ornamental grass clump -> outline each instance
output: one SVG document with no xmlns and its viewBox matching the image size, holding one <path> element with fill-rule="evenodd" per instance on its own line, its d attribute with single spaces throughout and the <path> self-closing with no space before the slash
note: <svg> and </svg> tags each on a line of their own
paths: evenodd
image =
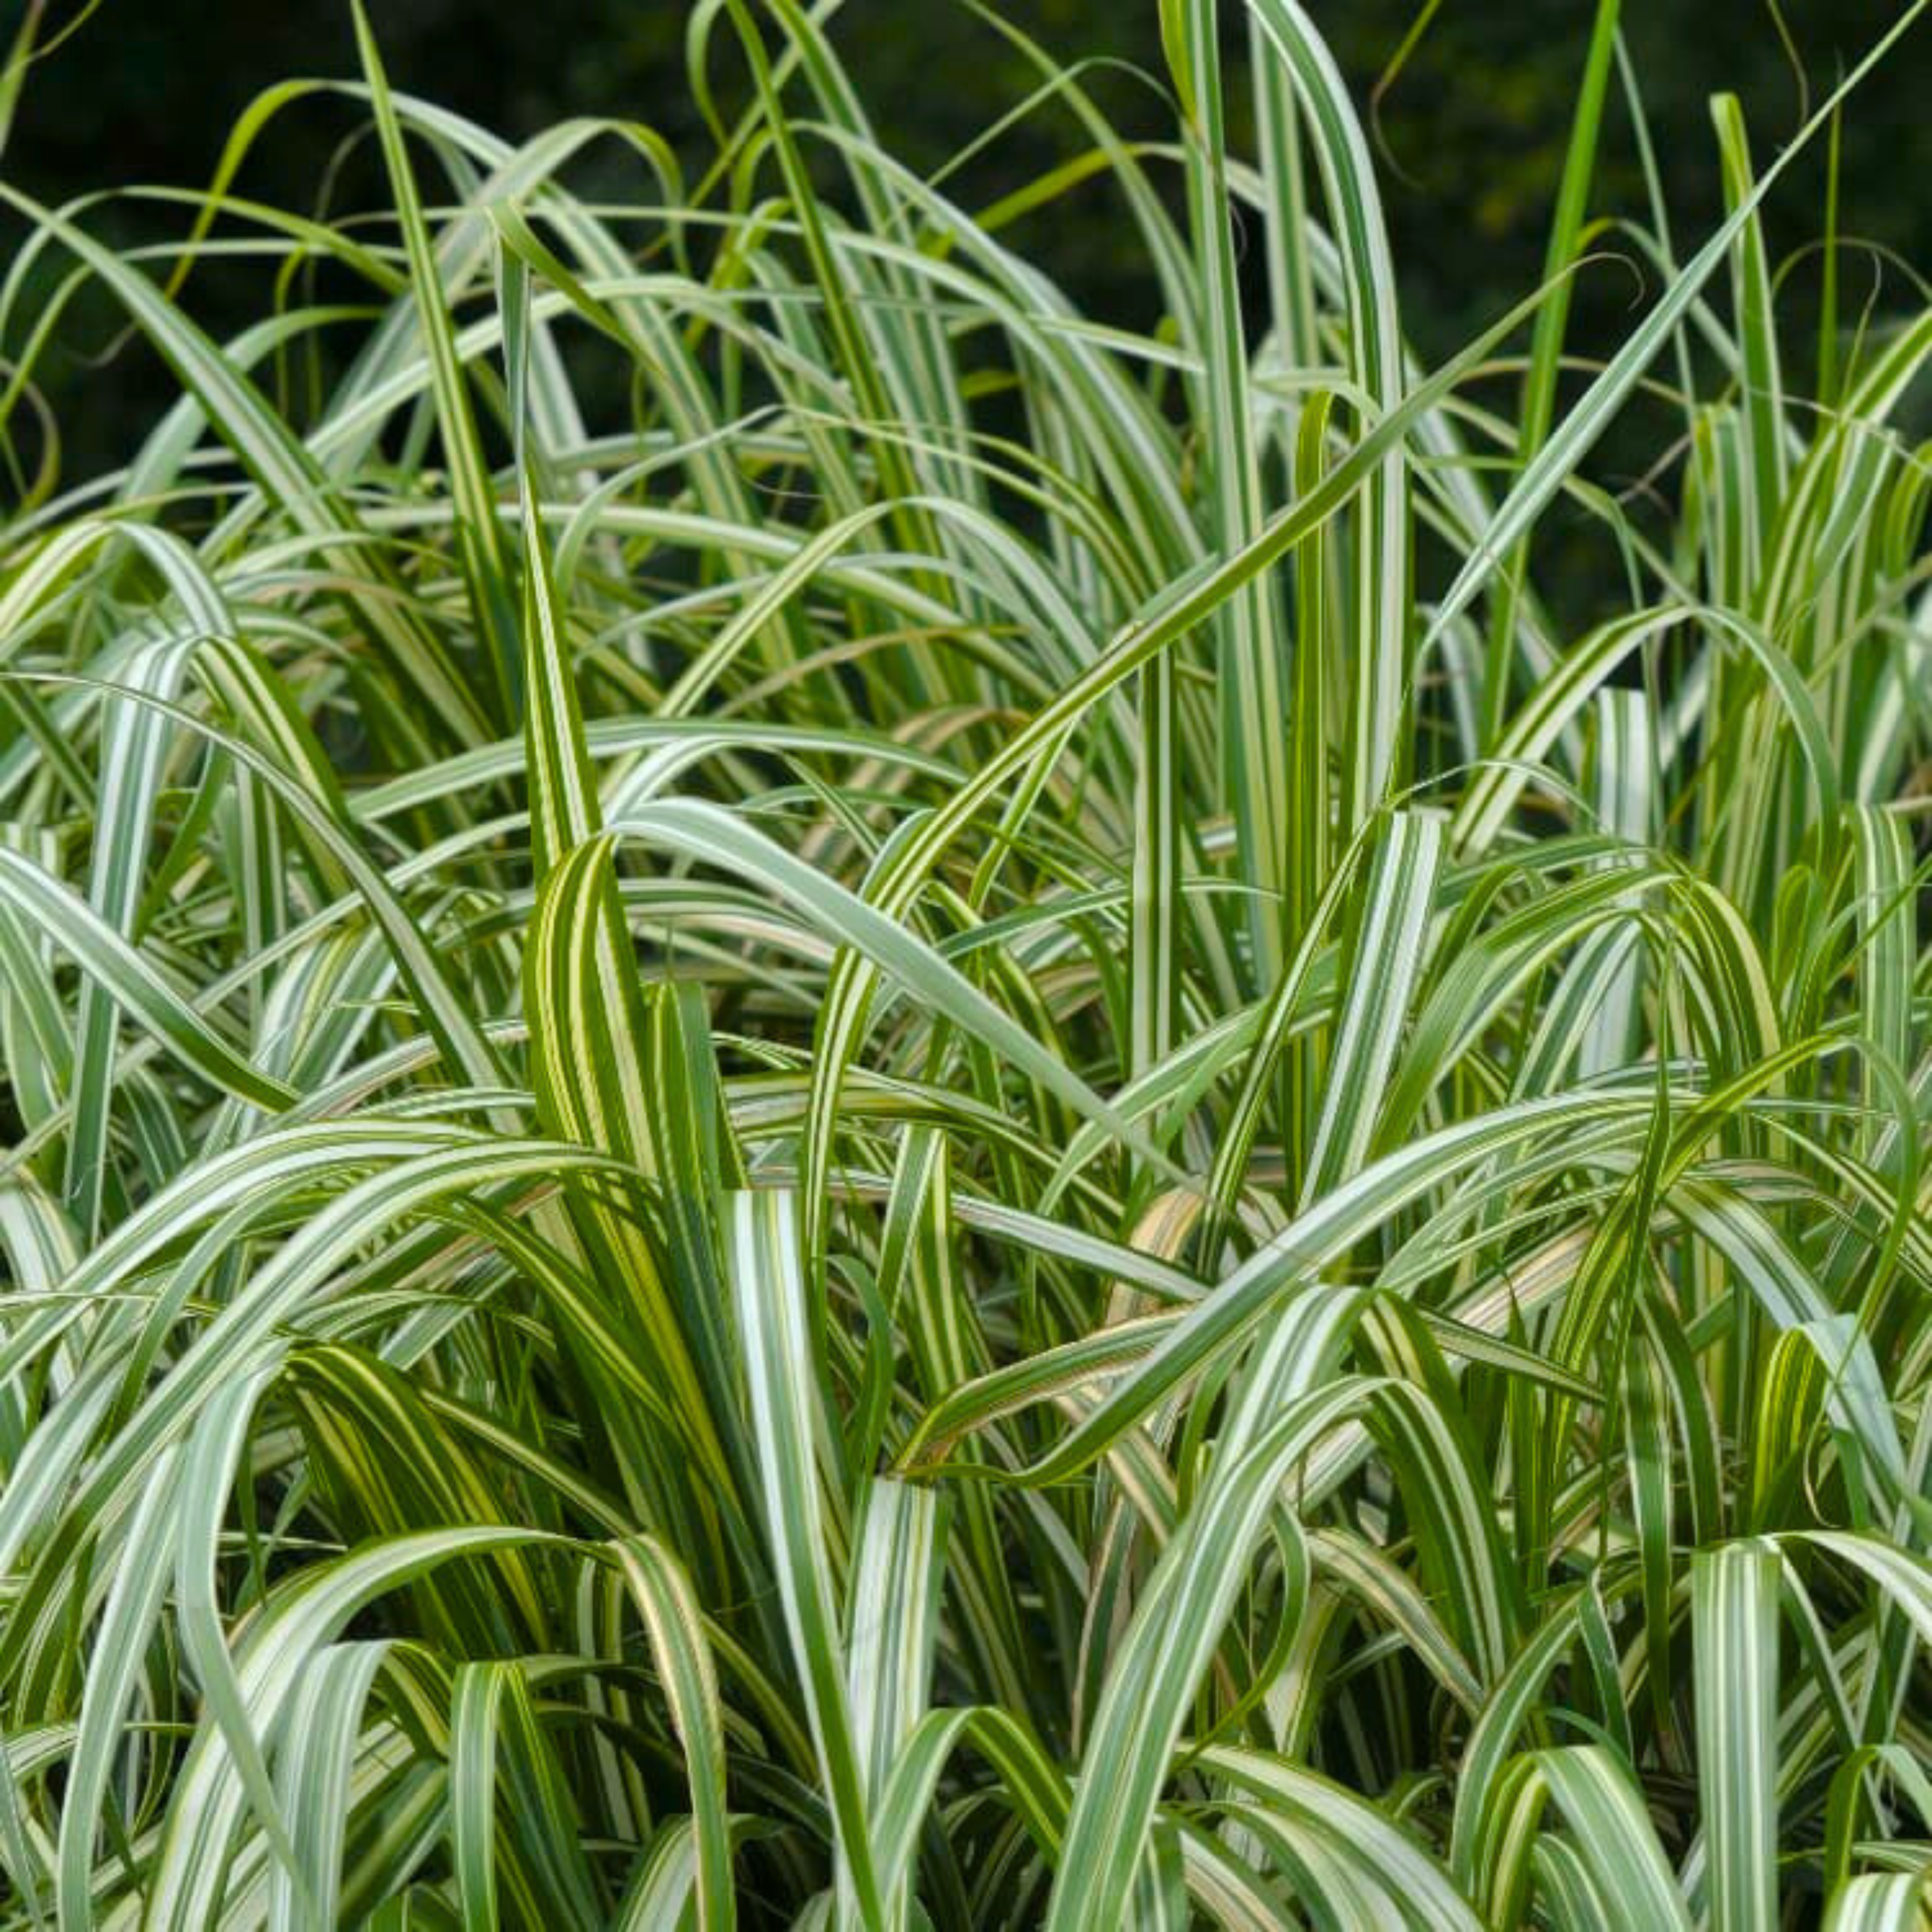
<svg viewBox="0 0 1932 1932">
<path fill-rule="evenodd" d="M 1369 145 L 1322 43 L 1295 0 L 1248 0 L 1256 145 L 1231 152 L 1214 0 L 1163 0 L 1175 124 L 1162 143 L 1118 134 L 1086 84 L 993 18 L 1083 157 L 990 209 L 881 148 L 838 56 L 831 6 L 732 0 L 692 9 L 688 56 L 716 148 L 677 153 L 643 125 L 571 122 L 517 146 L 390 85 L 365 22 L 361 77 L 265 96 L 161 248 L 109 246 L 99 211 L 0 189 L 24 236 L 0 294 L 13 512 L 0 536 L 0 1918 L 20 1928 L 1916 1928 L 1932 1839 L 1932 1333 L 1923 838 L 1932 648 L 1924 456 L 1899 424 L 1932 324 L 1901 280 L 1796 342 L 1760 211 L 1910 26 L 1914 6 L 1768 165 L 1720 100 L 1711 153 L 1728 213 L 1690 248 L 1654 207 L 1606 219 L 1592 191 L 1600 150 L 1642 139 L 1642 88 L 1598 0 L 1540 290 L 1439 368 L 1406 346 Z M 111 476 L 63 486 L 36 376 L 80 296 L 112 302 L 176 384 Z M 345 100 L 386 189 L 380 220 L 264 207 L 245 196 L 248 148 Z M 1127 225 L 1161 322 L 1139 333 L 1079 310 L 1053 278 L 1063 210 Z M 1600 253 L 1639 264 L 1646 292 L 1606 358 L 1571 340 L 1570 294 Z M 266 272 L 256 319 L 222 340 L 194 318 L 212 259 Z M 1630 491 L 1591 464 L 1610 431 L 1654 466 Z M 1556 524 L 1604 592 L 1583 598 L 1547 563 Z"/>
</svg>

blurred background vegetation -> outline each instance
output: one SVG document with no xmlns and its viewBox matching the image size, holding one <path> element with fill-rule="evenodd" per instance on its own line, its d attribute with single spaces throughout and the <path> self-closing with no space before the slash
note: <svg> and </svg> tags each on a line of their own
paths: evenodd
<svg viewBox="0 0 1932 1932">
<path fill-rule="evenodd" d="M 1534 286 L 1592 8 L 1583 0 L 1437 0 L 1406 59 L 1396 61 L 1418 22 L 1418 0 L 1312 0 L 1312 11 L 1379 130 L 1385 194 L 1412 338 L 1426 358 L 1438 358 Z M 39 37 L 74 29 L 28 74 L 0 172 L 45 203 L 135 184 L 205 186 L 230 127 L 261 90 L 293 75 L 352 77 L 356 68 L 346 0 L 46 0 Z M 640 120 L 695 156 L 706 142 L 686 75 L 686 0 L 370 0 L 393 81 L 515 138 L 574 114 Z M 1708 100 L 1720 88 L 1740 95 L 1760 161 L 1897 12 L 1893 0 L 1624 0 L 1623 20 L 1679 246 L 1716 218 L 1720 199 Z M 886 142 L 925 170 L 945 165 L 1030 94 L 1037 81 L 1026 57 L 960 0 L 846 0 L 836 31 Z M 1932 218 L 1932 121 L 1924 113 L 1924 43 L 1915 40 L 1857 96 L 1842 134 L 1842 232 L 1861 246 L 1840 256 L 1846 329 L 1900 304 Z M 83 296 L 37 374 L 62 423 L 63 478 L 70 483 L 124 457 L 171 391 L 142 347 L 117 341 L 118 316 Z M 1083 78 L 1122 124 L 1156 141 L 1172 135 L 1154 0 L 990 0 L 1002 18 L 1064 59 L 1088 61 Z M 245 163 L 237 192 L 302 210 L 351 208 L 374 178 L 373 149 L 351 102 L 316 96 L 277 116 Z M 1118 208 L 1077 191 L 1014 232 L 1094 312 L 1144 324 L 1150 286 Z M 1072 116 L 1048 103 L 1004 128 L 952 178 L 960 200 L 982 207 L 1080 150 Z M 1817 310 L 1826 184 L 1822 143 L 1784 185 L 1771 214 L 1787 320 L 1802 329 Z M 1583 352 L 1616 340 L 1642 297 L 1632 267 L 1607 262 L 1586 272 L 1572 338 Z M 1596 214 L 1643 214 L 1643 181 L 1626 104 L 1614 93 Z M 196 273 L 190 306 L 212 329 L 258 312 L 260 280 L 219 262 Z M 119 198 L 91 209 L 88 220 L 120 244 L 179 234 L 183 208 Z M 643 172 L 611 143 L 591 151 L 613 196 L 642 192 Z M 1238 136 L 1246 104 L 1241 8 L 1225 4 Z M 740 86 L 718 34 L 711 82 L 728 106 Z M 14 253 L 19 226 L 0 231 L 0 250 Z"/>
</svg>

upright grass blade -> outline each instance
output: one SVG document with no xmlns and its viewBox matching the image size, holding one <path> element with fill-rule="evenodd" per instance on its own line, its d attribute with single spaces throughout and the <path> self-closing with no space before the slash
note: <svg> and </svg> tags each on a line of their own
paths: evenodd
<svg viewBox="0 0 1932 1932">
<path fill-rule="evenodd" d="M 703 1932 L 728 1932 L 736 1922 L 730 1822 L 726 1808 L 726 1750 L 715 1672 L 699 1606 L 676 1557 L 646 1539 L 634 1537 L 617 1546 L 616 1557 L 648 1631 L 658 1671 L 686 1754 L 694 1851 L 694 1887 L 698 1924 Z"/>
<path fill-rule="evenodd" d="M 1352 387 L 1383 418 L 1402 403 L 1406 388 L 1394 266 L 1366 140 L 1332 58 L 1296 0 L 1252 0 L 1251 14 L 1262 40 L 1288 69 L 1310 124 L 1310 136 L 1342 261 Z M 1352 530 L 1351 607 L 1360 632 L 1346 674 L 1348 707 L 1339 832 L 1345 840 L 1408 775 L 1404 735 L 1412 673 L 1411 547 L 1407 457 L 1398 446 L 1382 455 L 1366 481 Z"/>
<path fill-rule="evenodd" d="M 796 1220 L 788 1194 L 745 1192 L 733 1197 L 730 1239 L 735 1310 L 743 1350 L 752 1429 L 757 1446 L 763 1520 L 796 1669 L 834 1824 L 842 1906 L 866 1927 L 882 1924 L 884 1909 L 874 1860 L 868 1798 L 839 1640 L 838 1586 L 832 1568 L 835 1546 L 821 1490 L 824 1426 L 805 1322 L 806 1304 L 799 1264 Z"/>
<path fill-rule="evenodd" d="M 1241 299 L 1235 259 L 1220 59 L 1220 8 L 1214 0 L 1167 0 L 1162 26 L 1174 52 L 1192 134 L 1187 173 L 1201 308 L 1196 328 L 1204 379 L 1202 429 L 1214 458 L 1208 466 L 1212 542 L 1223 554 L 1244 547 L 1260 531 L 1263 515 Z M 1259 581 L 1236 591 L 1217 616 L 1218 680 L 1222 703 L 1219 735 L 1242 876 L 1254 892 L 1251 923 L 1257 966 L 1269 974 L 1279 968 L 1281 940 L 1269 904 L 1285 890 L 1288 808 L 1286 661 L 1280 634 L 1279 602 Z M 1168 683 L 1163 708 L 1172 710 L 1172 667 L 1165 659 L 1144 677 Z"/>
<path fill-rule="evenodd" d="M 1777 1718 L 1780 1583 L 1784 1564 L 1775 1550 L 1739 1543 L 1696 1553 L 1690 1570 L 1700 1779 L 1708 1840 L 1707 1887 L 1710 1924 L 1720 1932 L 1766 1924 L 1777 1917 L 1778 1892 Z"/>
<path fill-rule="evenodd" d="M 400 124 L 364 7 L 356 0 L 353 8 L 357 43 L 404 240 L 410 280 L 429 364 L 436 411 L 450 472 L 460 549 L 471 581 L 471 596 L 486 642 L 485 656 L 500 719 L 513 722 L 520 710 L 521 663 L 513 619 L 514 596 L 495 495 L 484 461 L 438 262 Z"/>
<path fill-rule="evenodd" d="M 1394 814 L 1376 842 L 1344 947 L 1348 982 L 1328 1070 L 1328 1088 L 1304 1176 L 1301 1204 L 1306 1206 L 1354 1177 L 1367 1156 L 1404 1030 L 1412 992 L 1423 970 L 1444 838 L 1440 820 L 1409 813 Z"/>
<path fill-rule="evenodd" d="M 1597 165 L 1603 112 L 1619 28 L 1622 0 L 1597 0 L 1544 261 L 1544 278 L 1550 293 L 1537 314 L 1518 412 L 1517 454 L 1524 463 L 1534 457 L 1549 434 L 1556 404 L 1573 288 L 1568 272 L 1580 253 Z M 1491 610 L 1484 680 L 1485 745 L 1494 745 L 1509 715 L 1511 681 L 1516 656 L 1516 623 L 1529 556 L 1526 536 L 1501 570 Z"/>
</svg>

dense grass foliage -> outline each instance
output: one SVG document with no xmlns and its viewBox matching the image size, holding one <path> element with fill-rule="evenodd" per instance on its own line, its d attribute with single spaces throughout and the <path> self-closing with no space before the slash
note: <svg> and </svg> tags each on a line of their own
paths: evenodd
<svg viewBox="0 0 1932 1932">
<path fill-rule="evenodd" d="M 10 1144 L 0 1184 L 0 1895 L 13 1926 L 722 1928 L 1912 1928 L 1932 1841 L 1930 1230 L 1921 824 L 1928 740 L 1924 461 L 1892 424 L 1932 346 L 1932 311 L 1832 317 L 1819 346 L 1782 340 L 1746 130 L 1720 100 L 1712 151 L 1732 215 L 1691 252 L 1665 222 L 1591 226 L 1596 152 L 1641 93 L 1599 0 L 1541 290 L 1444 368 L 1408 355 L 1366 142 L 1322 45 L 1295 0 L 1250 0 L 1261 152 L 1227 152 L 1214 0 L 1166 0 L 1178 125 L 1157 151 L 1118 141 L 1072 71 L 1038 70 L 1091 160 L 976 212 L 880 148 L 815 12 L 787 0 L 694 9 L 690 64 L 717 151 L 679 158 L 640 127 L 569 123 L 520 148 L 388 86 L 368 34 L 356 88 L 390 183 L 383 219 L 324 227 L 217 188 L 184 206 L 179 248 L 134 257 L 0 184 L 35 236 L 0 292 L 19 506 L 0 540 L 0 1021 Z M 80 285 L 106 290 L 177 374 L 179 398 L 105 484 L 58 496 L 34 418 L 33 369 Z M 1076 311 L 1006 230 L 1038 206 L 1132 223 L 1168 322 L 1144 337 Z M 1649 292 L 1613 362 L 1566 368 L 1564 312 L 1580 253 L 1609 244 L 1644 265 Z M 268 266 L 260 321 L 218 342 L 192 320 L 196 272 L 216 252 Z M 1580 634 L 1545 564 L 1554 526 L 1617 562 L 1624 605 Z M 1656 467 L 1621 496 L 1587 466 L 1610 428 L 1650 435 Z M 584 156 L 617 149 L 636 184 L 621 206 L 572 192 Z M 304 102 L 292 88 L 236 132 L 230 161 Z"/>
</svg>

